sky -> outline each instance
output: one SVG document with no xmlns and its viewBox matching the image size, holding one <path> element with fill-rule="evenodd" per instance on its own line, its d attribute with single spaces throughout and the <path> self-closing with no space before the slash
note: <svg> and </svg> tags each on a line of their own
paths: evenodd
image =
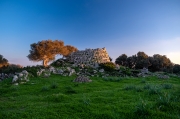
<svg viewBox="0 0 180 119">
<path fill-rule="evenodd" d="M 130 57 L 140 51 L 145 52 L 148 56 L 152 56 L 155 54 L 166 55 L 174 64 L 180 64 L 180 0 L 0 0 L 0 54 L 4 56 L 11 64 L 19 64 L 23 66 L 41 64 L 41 62 L 35 62 L 31 61 L 27 58 L 30 48 L 30 44 L 49 39 L 54 40 L 63 40 L 66 45 L 71 45 L 76 47 L 80 50 L 84 50 L 87 48 L 101 48 L 105 47 L 110 57 L 114 60 L 123 53 Z M 56 59 L 60 57 L 57 56 Z"/>
</svg>

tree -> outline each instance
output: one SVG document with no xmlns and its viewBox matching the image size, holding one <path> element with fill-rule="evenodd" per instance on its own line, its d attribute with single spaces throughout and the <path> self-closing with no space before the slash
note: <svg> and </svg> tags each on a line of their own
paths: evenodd
<svg viewBox="0 0 180 119">
<path fill-rule="evenodd" d="M 179 73 L 180 75 L 180 65 L 179 64 L 175 64 L 173 68 L 173 73 L 177 73 L 175 74 Z"/>
<path fill-rule="evenodd" d="M 150 70 L 155 71 L 164 71 L 165 70 L 169 72 L 172 72 L 173 68 L 173 64 L 170 60 L 170 59 L 165 56 L 166 55 L 154 54 L 153 57 L 149 57 L 149 62 L 150 60 L 151 66 L 149 68 Z"/>
<path fill-rule="evenodd" d="M 127 65 L 127 55 L 125 54 L 120 55 L 116 60 L 115 63 L 120 65 L 125 66 Z"/>
<path fill-rule="evenodd" d="M 79 50 L 75 47 L 70 45 L 66 45 L 64 48 L 64 52 L 63 56 L 67 57 L 68 56 L 73 52 L 77 52 L 75 51 Z"/>
<path fill-rule="evenodd" d="M 149 63 L 148 55 L 143 52 L 138 52 L 137 55 L 137 60 L 136 67 L 137 69 L 141 69 L 145 67 L 148 68 L 149 65 L 150 67 L 150 61 Z"/>
<path fill-rule="evenodd" d="M 47 63 L 55 59 L 55 56 L 59 54 L 65 56 L 73 51 L 75 51 L 75 47 L 73 50 L 73 46 L 64 46 L 64 42 L 60 40 L 54 40 L 56 41 L 48 40 L 43 40 L 41 41 L 37 42 L 39 43 L 34 43 L 30 45 L 31 47 L 30 54 L 26 57 L 28 57 L 30 61 L 34 61 L 38 62 L 39 61 L 43 61 L 43 65 L 46 66 L 47 66 Z"/>
<path fill-rule="evenodd" d="M 135 55 L 133 55 L 127 58 L 127 66 L 132 69 L 134 69 L 136 65 L 137 61 L 137 56 Z"/>
<path fill-rule="evenodd" d="M 3 66 L 8 66 L 8 64 L 9 64 L 7 59 L 3 58 L 3 55 L 0 55 L 0 68 L 5 67 Z"/>
</svg>

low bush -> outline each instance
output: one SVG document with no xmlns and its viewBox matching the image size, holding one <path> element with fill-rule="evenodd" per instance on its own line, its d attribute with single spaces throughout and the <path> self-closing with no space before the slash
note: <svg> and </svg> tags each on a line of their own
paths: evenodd
<svg viewBox="0 0 180 119">
<path fill-rule="evenodd" d="M 70 86 L 66 86 L 65 88 L 65 92 L 68 94 L 73 94 L 78 93 Z"/>
<path fill-rule="evenodd" d="M 173 87 L 173 85 L 171 84 L 164 84 L 161 86 L 165 89 L 172 89 Z"/>
<path fill-rule="evenodd" d="M 133 90 L 137 88 L 133 85 L 128 85 L 124 87 L 124 90 Z"/>
<path fill-rule="evenodd" d="M 122 80 L 122 78 L 120 77 L 104 77 L 103 80 L 105 81 L 118 82 Z"/>
<path fill-rule="evenodd" d="M 160 94 L 161 92 L 161 88 L 156 86 L 151 86 L 148 91 L 150 95 L 156 94 Z"/>
<path fill-rule="evenodd" d="M 142 100 L 141 102 L 136 105 L 135 109 L 134 114 L 140 116 L 141 117 L 145 117 L 149 115 L 150 114 L 149 109 L 150 107 L 149 106 L 146 102 Z"/>
<path fill-rule="evenodd" d="M 52 89 L 54 89 L 58 88 L 58 84 L 55 82 L 53 82 L 51 86 Z"/>
<path fill-rule="evenodd" d="M 115 70 L 116 65 L 112 62 L 105 62 L 107 63 L 103 63 L 99 64 L 100 68 L 102 68 L 106 71 L 107 71 L 111 72 Z"/>
</svg>

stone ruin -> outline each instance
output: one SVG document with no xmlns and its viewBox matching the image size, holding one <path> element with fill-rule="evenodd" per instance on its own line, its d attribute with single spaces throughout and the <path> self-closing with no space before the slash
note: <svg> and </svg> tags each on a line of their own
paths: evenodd
<svg viewBox="0 0 180 119">
<path fill-rule="evenodd" d="M 69 57 L 69 61 L 73 62 L 76 66 L 81 65 L 89 66 L 91 67 L 95 67 L 95 68 L 99 66 L 99 65 L 97 64 L 102 63 L 110 62 L 109 56 L 106 50 L 106 48 L 98 48 L 96 49 L 88 49 L 84 50 L 71 53 Z"/>
</svg>

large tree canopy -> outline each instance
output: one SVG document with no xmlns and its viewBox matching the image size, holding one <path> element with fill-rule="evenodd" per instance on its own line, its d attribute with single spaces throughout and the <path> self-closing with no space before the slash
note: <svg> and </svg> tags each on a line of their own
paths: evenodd
<svg viewBox="0 0 180 119">
<path fill-rule="evenodd" d="M 72 53 L 72 52 L 76 52 L 78 49 L 75 47 L 70 45 L 66 45 L 64 48 L 64 52 L 63 56 L 65 56 L 65 57 Z"/>
<path fill-rule="evenodd" d="M 145 67 L 148 68 L 149 65 L 150 67 L 150 63 L 148 57 L 149 59 L 148 55 L 143 52 L 140 52 L 140 50 L 137 54 L 137 58 L 136 67 L 137 69 L 141 69 Z"/>
<path fill-rule="evenodd" d="M 120 55 L 116 60 L 115 63 L 120 65 L 125 66 L 127 65 L 127 55 L 125 54 Z"/>
<path fill-rule="evenodd" d="M 30 53 L 27 57 L 29 58 L 29 60 L 38 62 L 39 61 L 43 61 L 43 65 L 46 66 L 48 62 L 54 60 L 56 55 L 59 54 L 65 56 L 69 55 L 72 52 L 76 51 L 78 49 L 74 47 L 69 45 L 65 46 L 64 47 L 64 42 L 60 40 L 54 40 L 56 41 L 48 40 L 43 40 L 41 41 L 37 42 L 39 43 L 34 43 L 30 45 L 31 47 Z"/>
<path fill-rule="evenodd" d="M 7 66 L 9 64 L 7 59 L 3 58 L 3 55 L 0 55 L 0 68 L 4 66 Z"/>
<path fill-rule="evenodd" d="M 165 69 L 172 69 L 173 65 L 169 58 L 168 59 L 165 55 L 155 54 L 154 53 L 153 57 L 149 57 L 149 60 L 152 65 L 149 67 L 152 71 L 163 71 Z"/>
</svg>

